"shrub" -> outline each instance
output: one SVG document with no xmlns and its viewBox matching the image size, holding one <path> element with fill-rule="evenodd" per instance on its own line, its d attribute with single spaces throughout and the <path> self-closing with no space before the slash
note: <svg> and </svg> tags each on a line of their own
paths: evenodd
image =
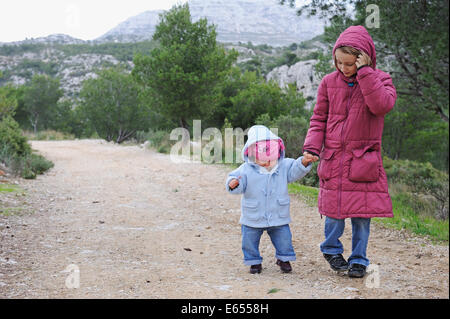
<svg viewBox="0 0 450 319">
<path fill-rule="evenodd" d="M 19 156 L 24 156 L 31 153 L 31 148 L 27 141 L 26 137 L 23 135 L 18 123 L 10 116 L 7 116 L 0 121 L 0 146 L 2 144 L 3 152 L 7 152 L 11 154 L 15 154 Z"/>
<path fill-rule="evenodd" d="M 36 174 L 41 174 L 43 173 L 54 166 L 54 164 L 53 163 L 42 156 L 38 154 L 30 154 L 26 159 L 27 163 L 29 166 L 32 172 Z"/>
<path fill-rule="evenodd" d="M 39 155 L 32 153 L 31 146 L 28 144 L 27 139 L 22 133 L 17 122 L 11 117 L 7 115 L 0 123 L 0 161 L 4 163 L 13 174 L 19 175 L 24 178 L 31 179 L 35 178 L 37 174 L 41 174 L 53 166 L 52 162 Z"/>
<path fill-rule="evenodd" d="M 448 219 L 449 201 L 449 178 L 448 174 L 436 169 L 429 163 L 423 163 L 407 160 L 393 160 L 384 156 L 383 161 L 384 166 L 389 182 L 397 184 L 404 185 L 403 190 L 410 193 L 414 196 L 414 201 L 418 212 L 427 211 L 427 207 L 433 209 L 432 215 L 440 219 Z"/>
</svg>

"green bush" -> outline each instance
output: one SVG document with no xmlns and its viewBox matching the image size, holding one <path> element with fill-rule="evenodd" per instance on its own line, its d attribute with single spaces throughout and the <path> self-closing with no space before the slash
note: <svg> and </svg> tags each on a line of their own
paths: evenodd
<svg viewBox="0 0 450 319">
<path fill-rule="evenodd" d="M 20 156 L 9 151 L 8 147 L 2 146 L 0 149 L 0 161 L 2 161 L 11 172 L 12 174 L 20 176 L 26 179 L 33 179 L 39 174 L 43 173 L 54 166 L 54 164 L 40 155 L 31 153 L 24 156 Z"/>
<path fill-rule="evenodd" d="M 383 157 L 383 163 L 389 182 L 393 184 L 397 184 L 396 188 L 402 188 L 397 185 L 403 185 L 403 191 L 411 194 L 415 198 L 409 202 L 414 203 L 415 212 L 427 212 L 435 217 L 439 219 L 448 219 L 449 205 L 449 178 L 448 174 L 439 170 L 434 168 L 430 163 L 423 163 L 407 160 L 393 160 L 387 157 Z"/>
<path fill-rule="evenodd" d="M 7 115 L 0 123 L 0 161 L 4 163 L 13 174 L 19 175 L 24 178 L 31 179 L 35 178 L 37 174 L 41 174 L 53 166 L 52 162 L 39 155 L 32 153 L 31 146 L 28 144 L 27 139 L 22 133 L 17 122 L 11 117 Z"/>
<path fill-rule="evenodd" d="M 10 116 L 7 116 L 0 121 L 0 145 L 2 146 L 3 152 L 6 152 L 20 156 L 25 156 L 31 153 L 31 148 L 27 141 L 26 137 L 23 135 L 18 123 Z"/>
<path fill-rule="evenodd" d="M 53 162 L 50 161 L 38 154 L 30 154 L 26 159 L 32 172 L 36 174 L 41 174 L 48 170 L 54 166 Z"/>
</svg>

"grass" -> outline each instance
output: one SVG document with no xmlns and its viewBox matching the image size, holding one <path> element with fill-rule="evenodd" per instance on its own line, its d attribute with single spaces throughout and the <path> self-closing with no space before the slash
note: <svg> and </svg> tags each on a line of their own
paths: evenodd
<svg viewBox="0 0 450 319">
<path fill-rule="evenodd" d="M 435 242 L 448 245 L 449 241 L 449 220 L 438 220 L 432 217 L 427 216 L 423 216 L 415 212 L 410 206 L 406 205 L 401 194 L 396 195 L 391 195 L 394 217 L 392 218 L 373 218 L 374 221 L 387 227 L 397 229 L 404 229 L 410 231 L 415 234 L 421 236 L 426 237 Z M 294 194 L 300 197 L 311 207 L 317 207 L 317 201 L 319 190 L 318 188 L 306 186 L 296 183 L 291 183 L 289 186 L 289 193 Z"/>
<path fill-rule="evenodd" d="M 23 189 L 16 185 L 10 184 L 0 184 L 0 194 L 3 193 L 16 193 L 17 196 L 20 195 L 24 196 L 25 195 L 25 191 Z"/>
<path fill-rule="evenodd" d="M 0 208 L 0 215 L 5 216 L 11 216 L 19 214 L 22 212 L 23 208 L 19 207 L 10 207 L 8 208 Z"/>
<path fill-rule="evenodd" d="M 317 201 L 318 197 L 319 189 L 315 187 L 306 186 L 298 183 L 292 183 L 288 185 L 288 187 L 289 193 L 298 195 L 300 197 L 306 202 L 308 206 L 312 207 L 316 207 L 317 205 Z"/>
<path fill-rule="evenodd" d="M 18 191 L 20 189 L 17 186 L 9 184 L 0 184 L 0 193 L 5 192 L 10 193 Z"/>
<path fill-rule="evenodd" d="M 25 194 L 24 190 L 21 188 L 15 185 L 9 184 L 0 184 L 0 195 L 3 193 L 11 194 L 15 193 L 16 196 L 24 196 Z M 0 215 L 3 216 L 11 216 L 19 214 L 23 211 L 23 207 L 4 207 L 3 204 L 0 208 Z"/>
<path fill-rule="evenodd" d="M 275 288 L 270 289 L 267 293 L 268 294 L 279 292 L 281 289 Z"/>
<path fill-rule="evenodd" d="M 438 220 L 432 217 L 419 215 L 410 207 L 404 204 L 401 194 L 391 196 L 394 214 L 394 218 L 375 218 L 376 221 L 386 226 L 398 229 L 406 229 L 411 231 L 416 234 L 427 237 L 436 242 L 446 242 L 448 245 L 449 239 L 449 220 Z"/>
</svg>

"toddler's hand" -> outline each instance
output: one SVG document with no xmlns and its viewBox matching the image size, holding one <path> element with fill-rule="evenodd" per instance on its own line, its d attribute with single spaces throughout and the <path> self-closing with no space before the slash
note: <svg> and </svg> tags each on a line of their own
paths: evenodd
<svg viewBox="0 0 450 319">
<path fill-rule="evenodd" d="M 305 152 L 303 153 L 302 164 L 306 167 L 308 164 L 309 166 L 309 163 L 318 161 L 319 159 L 319 157 L 311 154 L 307 152 Z"/>
<path fill-rule="evenodd" d="M 229 183 L 228 185 L 230 189 L 232 189 L 236 188 L 239 184 L 239 180 L 237 179 L 232 179 Z M 237 177 L 240 179 L 241 177 L 242 176 Z"/>
</svg>

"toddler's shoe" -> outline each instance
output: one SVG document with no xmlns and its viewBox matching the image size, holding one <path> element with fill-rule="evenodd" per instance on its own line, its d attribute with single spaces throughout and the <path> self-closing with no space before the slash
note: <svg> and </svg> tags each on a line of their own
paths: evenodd
<svg viewBox="0 0 450 319">
<path fill-rule="evenodd" d="M 348 275 L 349 277 L 358 278 L 363 278 L 366 273 L 366 266 L 360 264 L 354 263 L 352 264 L 351 264 L 348 271 Z"/>
<path fill-rule="evenodd" d="M 285 273 L 288 273 L 292 271 L 292 268 L 289 261 L 284 262 L 278 259 L 277 259 L 276 263 L 279 267 L 280 266 L 281 271 Z"/>
<path fill-rule="evenodd" d="M 260 264 L 256 264 L 258 265 L 251 265 L 250 268 L 250 273 L 252 274 L 261 273 L 262 269 L 262 265 Z"/>
<path fill-rule="evenodd" d="M 348 269 L 348 264 L 347 262 L 342 255 L 343 254 L 326 254 L 324 253 L 323 255 L 324 257 L 328 262 L 333 270 L 340 272 L 345 271 Z"/>
</svg>

